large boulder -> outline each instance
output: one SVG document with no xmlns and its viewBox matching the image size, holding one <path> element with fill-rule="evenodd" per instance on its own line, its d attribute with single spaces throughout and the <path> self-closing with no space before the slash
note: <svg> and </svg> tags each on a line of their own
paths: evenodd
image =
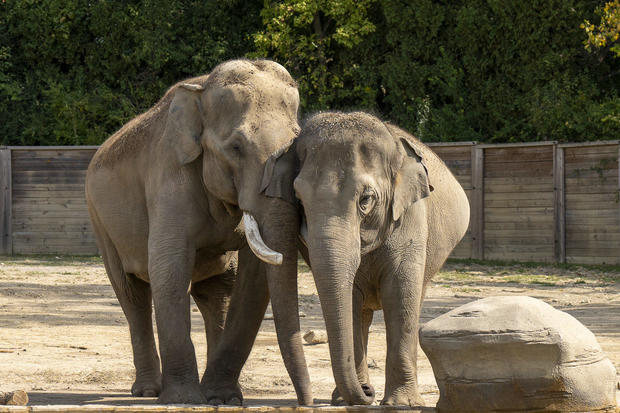
<svg viewBox="0 0 620 413">
<path fill-rule="evenodd" d="M 612 364 L 602 351 L 593 333 L 573 317 L 537 299 L 523 296 L 499 296 L 486 298 L 466 304 L 428 322 L 420 329 L 420 344 L 431 363 L 440 392 L 437 410 L 442 411 L 468 412 L 495 411 L 558 411 L 562 412 L 615 410 L 616 373 Z"/>
</svg>

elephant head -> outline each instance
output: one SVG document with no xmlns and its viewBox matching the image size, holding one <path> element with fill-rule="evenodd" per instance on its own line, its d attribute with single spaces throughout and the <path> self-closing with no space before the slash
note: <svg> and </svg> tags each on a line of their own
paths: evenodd
<svg viewBox="0 0 620 413">
<path fill-rule="evenodd" d="M 259 258 L 269 264 L 266 271 L 280 346 L 285 363 L 296 387 L 300 381 L 310 385 L 300 340 L 298 312 L 290 310 L 297 307 L 297 287 L 296 272 L 297 252 L 295 243 L 298 225 L 298 214 L 294 205 L 276 198 L 270 198 L 261 193 L 263 182 L 272 172 L 267 160 L 282 147 L 287 147 L 299 132 L 298 117 L 299 97 L 296 84 L 285 68 L 274 62 L 263 60 L 235 60 L 218 65 L 208 76 L 192 79 L 179 85 L 169 92 L 171 96 L 164 133 L 165 148 L 181 167 L 196 163 L 195 167 L 200 169 L 205 190 L 223 202 L 230 214 L 234 216 L 243 214 L 245 233 L 249 246 Z M 312 400 L 305 397 L 300 402 L 311 405 Z"/>
<path fill-rule="evenodd" d="M 220 64 L 208 76 L 197 78 L 198 82 L 181 83 L 174 91 L 174 95 L 170 104 L 164 134 L 165 139 L 180 165 L 191 164 L 202 154 L 202 168 L 203 182 L 206 190 L 225 202 L 232 214 L 237 208 L 245 214 L 244 220 L 250 227 L 248 242 L 261 259 L 271 264 L 281 264 L 282 257 L 263 243 L 260 233 L 256 228 L 256 217 L 265 224 L 263 215 L 265 198 L 260 196 L 260 187 L 265 170 L 266 160 L 280 148 L 290 143 L 299 132 L 297 116 L 299 97 L 295 83 L 285 68 L 274 62 L 262 60 L 255 61 L 237 60 Z"/>
<path fill-rule="evenodd" d="M 392 127 L 365 113 L 320 113 L 307 119 L 295 144 L 298 166 L 284 155 L 279 161 L 282 170 L 297 168 L 294 184 L 294 194 L 301 202 L 305 219 L 300 232 L 307 249 L 327 328 L 333 373 L 340 394 L 348 404 L 369 404 L 373 400 L 365 394 L 358 380 L 355 369 L 352 321 L 352 298 L 354 279 L 362 258 L 383 244 L 403 217 L 408 207 L 417 201 L 428 196 L 432 190 L 426 168 L 413 143 L 403 137 L 390 133 Z M 283 191 L 282 196 L 293 196 Z"/>
</svg>

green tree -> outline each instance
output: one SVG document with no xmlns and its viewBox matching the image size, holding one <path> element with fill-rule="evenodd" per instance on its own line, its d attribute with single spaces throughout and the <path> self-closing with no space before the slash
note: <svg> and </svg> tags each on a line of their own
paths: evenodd
<svg viewBox="0 0 620 413">
<path fill-rule="evenodd" d="M 260 29 L 260 4 L 249 0 L 216 0 L 207 2 L 196 0 L 92 0 L 17 0 L 0 3 L 0 135 L 3 144 L 98 144 L 124 123 L 156 102 L 170 85 L 181 79 L 207 72 L 222 61 L 245 55 L 253 44 L 248 34 Z"/>
<path fill-rule="evenodd" d="M 340 60 L 345 51 L 353 49 L 370 33 L 376 30 L 376 26 L 369 20 L 368 11 L 376 0 L 286 0 L 282 1 L 266 1 L 265 6 L 261 13 L 264 29 L 253 35 L 256 48 L 255 56 L 274 58 L 288 68 L 297 79 L 303 104 L 306 109 L 324 109 L 340 106 L 335 91 L 343 90 L 347 81 L 355 75 L 359 66 L 354 62 L 344 62 Z M 357 90 L 368 95 L 370 90 Z"/>
<path fill-rule="evenodd" d="M 246 56 L 271 58 L 283 64 L 299 82 L 303 111 L 352 108 L 369 110 L 402 126 L 426 141 L 473 140 L 491 142 L 510 142 L 540 140 L 581 141 L 620 137 L 620 59 L 606 59 L 605 53 L 617 51 L 617 0 L 592 2 L 588 0 L 475 0 L 446 2 L 442 0 L 266 0 L 262 3 L 251 0 L 13 0 L 0 3 L 0 134 L 1 144 L 98 144 L 128 120 L 153 105 L 170 85 L 181 79 L 210 71 L 215 65 L 227 59 Z M 584 29 L 594 36 L 588 52 L 583 47 Z"/>
<path fill-rule="evenodd" d="M 607 46 L 614 53 L 616 57 L 620 57 L 620 44 L 619 40 L 620 32 L 620 0 L 616 0 L 605 3 L 604 7 L 598 7 L 595 12 L 600 18 L 600 24 L 595 25 L 586 20 L 581 26 L 587 33 L 588 39 L 584 42 L 586 49 L 590 50 L 594 48 L 603 48 Z"/>
</svg>

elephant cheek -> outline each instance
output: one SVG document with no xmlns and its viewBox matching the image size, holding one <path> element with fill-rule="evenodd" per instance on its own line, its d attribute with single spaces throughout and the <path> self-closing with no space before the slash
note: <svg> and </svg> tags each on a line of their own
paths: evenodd
<svg viewBox="0 0 620 413">
<path fill-rule="evenodd" d="M 230 167 L 219 160 L 211 154 L 205 153 L 203 157 L 202 174 L 202 178 L 203 184 L 206 190 L 214 195 L 219 199 L 229 204 L 238 205 L 238 196 L 237 189 L 235 185 L 235 176 L 234 172 Z"/>
</svg>

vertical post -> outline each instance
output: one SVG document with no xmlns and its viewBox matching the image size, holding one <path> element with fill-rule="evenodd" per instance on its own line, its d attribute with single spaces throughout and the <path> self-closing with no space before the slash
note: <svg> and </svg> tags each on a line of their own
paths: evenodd
<svg viewBox="0 0 620 413">
<path fill-rule="evenodd" d="M 472 146 L 472 184 L 471 213 L 472 252 L 472 258 L 479 259 L 484 259 L 484 149 L 477 146 Z"/>
<path fill-rule="evenodd" d="M 3 147 L 0 150 L 0 254 L 7 255 L 12 255 L 12 231 L 11 227 L 12 205 L 12 192 L 11 183 L 12 179 L 11 164 L 11 149 Z"/>
<path fill-rule="evenodd" d="M 566 263 L 566 214 L 565 197 L 564 148 L 554 145 L 553 166 L 554 194 L 554 249 L 555 261 L 559 263 Z"/>
</svg>

